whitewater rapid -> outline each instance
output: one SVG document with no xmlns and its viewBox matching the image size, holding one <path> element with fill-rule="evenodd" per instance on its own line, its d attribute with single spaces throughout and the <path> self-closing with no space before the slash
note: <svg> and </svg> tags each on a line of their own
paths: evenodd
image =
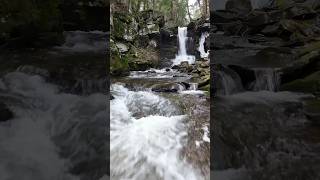
<svg viewBox="0 0 320 180">
<path fill-rule="evenodd" d="M 116 84 L 111 85 L 111 92 L 114 97 L 110 105 L 110 150 L 111 178 L 115 180 L 129 179 L 134 180 L 197 180 L 204 179 L 181 157 L 180 152 L 186 140 L 187 133 L 185 125 L 186 116 L 182 114 L 178 108 L 168 100 L 151 92 L 143 91 L 130 91 L 122 85 Z"/>
<path fill-rule="evenodd" d="M 14 113 L 14 118 L 6 122 L 0 122 L 0 179 L 17 179 L 32 180 L 36 179 L 49 180 L 76 180 L 90 177 L 96 179 L 103 177 L 102 170 L 106 168 L 107 164 L 106 155 L 107 151 L 105 147 L 106 143 L 106 97 L 102 94 L 95 94 L 88 96 L 81 96 L 68 94 L 59 92 L 59 88 L 52 84 L 48 83 L 41 77 L 37 75 L 30 75 L 19 72 L 12 72 L 4 76 L 0 81 L 0 96 Z M 70 169 L 83 163 L 91 164 L 93 159 L 99 159 L 94 164 L 101 163 L 100 167 L 91 169 L 83 168 L 81 174 L 78 175 L 70 173 Z M 89 174 L 95 171 L 95 175 Z M 87 137 L 91 137 L 89 142 Z"/>
</svg>

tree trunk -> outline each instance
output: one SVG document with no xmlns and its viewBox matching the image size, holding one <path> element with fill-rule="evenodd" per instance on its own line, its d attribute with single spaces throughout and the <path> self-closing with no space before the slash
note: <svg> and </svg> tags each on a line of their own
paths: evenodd
<svg viewBox="0 0 320 180">
<path fill-rule="evenodd" d="M 189 0 L 187 0 L 187 10 L 190 23 L 192 20 L 189 7 Z"/>
<path fill-rule="evenodd" d="M 208 17 L 208 0 L 204 0 L 204 5 L 203 3 L 204 9 L 204 16 L 207 17 Z"/>
</svg>

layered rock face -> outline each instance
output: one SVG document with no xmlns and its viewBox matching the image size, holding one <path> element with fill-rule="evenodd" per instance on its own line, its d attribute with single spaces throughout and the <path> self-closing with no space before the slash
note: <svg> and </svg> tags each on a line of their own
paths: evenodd
<svg viewBox="0 0 320 180">
<path fill-rule="evenodd" d="M 284 0 L 268 1 L 260 8 L 251 1 L 251 9 L 246 2 L 238 1 L 237 7 L 232 6 L 236 3 L 230 0 L 225 4 L 229 5 L 221 10 L 211 10 L 213 30 L 211 45 L 214 54 L 211 59 L 212 75 L 214 84 L 213 91 L 216 97 L 211 109 L 211 117 L 215 125 L 212 130 L 216 135 L 213 143 L 216 148 L 211 151 L 214 159 L 213 169 L 217 174 L 224 172 L 234 173 L 241 179 L 274 179 L 281 180 L 293 178 L 300 179 L 319 179 L 319 161 L 318 157 L 319 135 L 314 132 L 319 132 L 319 81 L 319 34 L 319 3 L 315 1 L 290 1 Z M 230 171 L 226 169 L 238 169 Z"/>
</svg>

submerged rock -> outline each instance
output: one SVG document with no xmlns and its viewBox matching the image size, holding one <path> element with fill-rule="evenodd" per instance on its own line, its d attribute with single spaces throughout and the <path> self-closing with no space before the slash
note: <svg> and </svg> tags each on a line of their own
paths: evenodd
<svg viewBox="0 0 320 180">
<path fill-rule="evenodd" d="M 162 84 L 156 84 L 151 87 L 152 91 L 159 92 L 177 92 L 183 90 L 185 90 L 186 89 L 184 85 L 179 83 L 164 83 Z"/>
</svg>

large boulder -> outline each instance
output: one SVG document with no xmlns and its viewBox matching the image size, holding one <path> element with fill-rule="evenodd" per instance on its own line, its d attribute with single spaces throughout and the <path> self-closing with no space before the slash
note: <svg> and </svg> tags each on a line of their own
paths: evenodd
<svg viewBox="0 0 320 180">
<path fill-rule="evenodd" d="M 131 52 L 128 54 L 127 54 L 129 69 L 132 71 L 144 71 L 148 69 L 158 67 L 159 61 L 160 60 L 159 53 L 155 50 L 151 48 L 142 48 L 132 47 Z"/>
</svg>

